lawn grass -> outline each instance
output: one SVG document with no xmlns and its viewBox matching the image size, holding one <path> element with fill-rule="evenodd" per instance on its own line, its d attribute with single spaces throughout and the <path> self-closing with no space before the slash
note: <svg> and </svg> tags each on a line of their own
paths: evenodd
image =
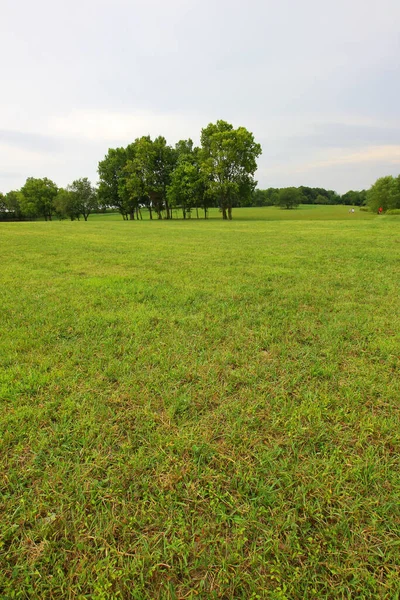
<svg viewBox="0 0 400 600">
<path fill-rule="evenodd" d="M 289 210 L 283 210 L 277 206 L 263 207 L 235 208 L 233 212 L 234 221 L 260 220 L 264 221 L 289 220 L 347 220 L 351 221 L 360 220 L 371 220 L 378 216 L 370 212 L 360 211 L 360 207 L 352 207 L 340 205 L 327 206 L 321 205 L 301 205 L 295 209 Z M 101 221 L 122 220 L 121 214 L 117 212 L 102 213 L 92 214 L 88 219 Z M 221 212 L 216 208 L 210 208 L 208 215 L 208 220 L 221 219 Z M 182 212 L 179 210 L 173 210 L 173 219 L 182 219 Z M 142 220 L 149 220 L 149 214 L 147 210 L 143 208 L 142 213 Z M 198 210 L 199 220 L 204 220 L 204 211 Z M 191 220 L 197 220 L 197 215 L 194 209 L 191 214 Z M 355 213 L 349 213 L 349 208 L 354 208 Z M 154 214 L 153 219 L 158 218 Z"/>
<path fill-rule="evenodd" d="M 87 222 L 18 223 L 0 224 L 1 276 L 0 365 L 0 458 L 1 462 L 0 531 L 0 597 L 39 599 L 247 599 L 400 598 L 400 489 L 399 348 L 400 231 L 398 219 L 359 213 L 350 216 L 344 206 L 345 216 L 342 220 L 316 218 L 285 220 L 233 220 L 134 222 L 97 216 Z M 273 209 L 240 209 L 274 211 L 280 215 L 307 213 Z"/>
</svg>

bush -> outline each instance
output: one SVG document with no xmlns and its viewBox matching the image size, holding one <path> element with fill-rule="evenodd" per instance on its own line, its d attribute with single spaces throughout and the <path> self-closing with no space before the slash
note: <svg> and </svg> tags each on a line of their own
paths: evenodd
<svg viewBox="0 0 400 600">
<path fill-rule="evenodd" d="M 370 212 L 370 209 L 367 207 L 363 207 L 365 206 L 361 207 L 360 206 L 359 210 L 365 212 Z"/>
<path fill-rule="evenodd" d="M 390 209 L 386 211 L 386 214 L 389 215 L 400 215 L 400 209 Z"/>
</svg>

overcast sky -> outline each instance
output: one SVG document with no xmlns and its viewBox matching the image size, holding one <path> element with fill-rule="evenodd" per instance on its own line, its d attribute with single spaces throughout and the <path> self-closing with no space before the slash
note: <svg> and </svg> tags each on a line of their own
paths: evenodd
<svg viewBox="0 0 400 600">
<path fill-rule="evenodd" d="M 201 127 L 220 118 L 248 128 L 263 146 L 257 177 L 260 188 L 299 185 L 320 186 L 342 192 L 369 187 L 379 175 L 400 174 L 400 0 L 291 0 L 0 0 L 0 192 L 20 187 L 28 176 L 49 177 L 62 186 L 84 175 L 97 182 L 97 164 L 110 147 L 125 145 L 141 135 L 164 135 L 170 143 L 190 137 L 198 143 Z"/>
</svg>

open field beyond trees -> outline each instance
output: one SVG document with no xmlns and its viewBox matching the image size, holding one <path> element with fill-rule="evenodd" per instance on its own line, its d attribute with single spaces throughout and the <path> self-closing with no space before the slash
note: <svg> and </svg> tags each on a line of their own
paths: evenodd
<svg viewBox="0 0 400 600">
<path fill-rule="evenodd" d="M 339 205 L 326 206 L 320 205 L 307 205 L 305 204 L 289 210 L 284 210 L 276 206 L 260 207 L 240 207 L 234 209 L 233 218 L 234 221 L 254 221 L 299 220 L 345 220 L 351 222 L 355 220 L 368 220 L 375 219 L 377 215 L 367 211 L 360 211 L 360 207 L 354 207 Z M 111 220 L 121 221 L 121 213 L 108 211 L 103 213 L 95 213 L 90 216 L 90 220 L 101 220 L 107 223 Z M 208 213 L 207 220 L 221 219 L 221 211 L 217 208 L 209 208 Z M 191 216 L 186 220 L 197 221 L 204 220 L 204 212 L 199 208 L 197 219 L 196 211 L 192 209 Z M 182 213 L 178 210 L 172 210 L 173 219 L 182 219 Z M 149 220 L 149 214 L 147 210 L 143 208 L 142 213 L 143 220 Z M 400 220 L 396 215 L 385 215 L 386 220 L 389 216 L 397 222 Z M 349 214 L 350 208 L 354 208 L 355 213 Z M 153 216 L 154 221 L 158 220 Z"/>
<path fill-rule="evenodd" d="M 288 211 L 276 209 L 235 209 L 233 222 L 222 221 L 218 215 L 205 221 L 122 221 L 121 216 L 94 215 L 87 221 L 0 223 L 1 287 L 0 354 L 0 461 L 0 598 L 42 599 L 248 599 L 400 598 L 400 405 L 399 218 L 360 212 L 348 215 L 348 207 L 309 207 Z"/>
</svg>

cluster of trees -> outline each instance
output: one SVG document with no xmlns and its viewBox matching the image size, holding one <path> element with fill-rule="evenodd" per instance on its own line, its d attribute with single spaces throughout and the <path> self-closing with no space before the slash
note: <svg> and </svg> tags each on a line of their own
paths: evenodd
<svg viewBox="0 0 400 600">
<path fill-rule="evenodd" d="M 367 204 L 370 210 L 377 213 L 381 208 L 383 212 L 400 210 L 400 174 L 397 177 L 387 176 L 379 178 L 367 192 Z"/>
<path fill-rule="evenodd" d="M 254 193 L 256 183 L 254 179 L 258 157 L 261 153 L 261 146 L 255 142 L 253 134 L 243 127 L 235 129 L 227 122 L 220 120 L 210 124 L 201 131 L 201 147 L 195 147 L 191 139 L 179 141 L 174 147 L 168 145 L 166 139 L 160 136 L 153 140 L 148 135 L 139 138 L 125 148 L 111 148 L 98 166 L 99 186 L 96 190 L 86 178 L 77 180 L 65 189 L 58 189 L 55 183 L 46 178 L 42 179 L 29 178 L 21 189 L 0 197 L 0 217 L 17 219 L 41 217 L 50 220 L 55 216 L 74 219 L 82 217 L 86 220 L 91 212 L 101 207 L 117 209 L 125 219 L 140 219 L 143 207 L 149 211 L 150 219 L 159 218 L 172 219 L 174 211 L 181 210 L 185 220 L 195 210 L 198 217 L 201 208 L 206 218 L 209 206 L 219 206 L 223 219 L 231 219 L 233 207 L 247 201 Z"/>
<path fill-rule="evenodd" d="M 90 213 L 98 209 L 98 193 L 96 189 L 86 177 L 76 180 L 66 188 L 58 188 L 54 182 L 47 178 L 37 178 L 29 177 L 24 186 L 19 190 L 11 191 L 4 195 L 0 193 L 0 219 L 11 219 L 15 220 L 30 219 L 40 217 L 51 221 L 54 216 L 61 218 L 79 219 L 83 217 L 86 221 Z"/>
<path fill-rule="evenodd" d="M 255 142 L 253 135 L 243 127 L 235 129 L 227 122 L 220 120 L 214 124 L 210 124 L 201 131 L 201 146 L 195 148 L 191 139 L 179 141 L 174 147 L 168 145 L 166 139 L 160 136 L 153 140 L 148 136 L 139 138 L 125 148 L 110 149 L 105 157 L 99 164 L 98 170 L 100 178 L 99 193 L 103 205 L 117 208 L 124 218 L 132 220 L 141 216 L 141 206 L 148 209 L 150 217 L 172 219 L 174 210 L 181 210 L 184 220 L 195 210 L 197 214 L 202 210 L 206 219 L 209 206 L 219 206 L 223 219 L 232 219 L 232 207 L 239 205 L 242 200 L 251 197 L 255 188 L 254 174 L 257 167 L 257 159 L 261 152 L 261 146 Z"/>
</svg>

